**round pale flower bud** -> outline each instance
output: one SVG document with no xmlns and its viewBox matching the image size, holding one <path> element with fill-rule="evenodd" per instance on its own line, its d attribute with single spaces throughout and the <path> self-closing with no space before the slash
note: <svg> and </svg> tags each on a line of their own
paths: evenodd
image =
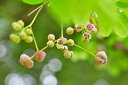
<svg viewBox="0 0 128 85">
<path fill-rule="evenodd" d="M 65 44 L 67 43 L 67 39 L 65 38 L 61 38 L 61 39 L 64 45 Z"/>
<path fill-rule="evenodd" d="M 21 64 L 28 68 L 32 68 L 34 63 L 33 62 L 29 56 L 25 54 L 22 54 L 20 57 L 20 61 L 19 59 L 20 64 Z"/>
<path fill-rule="evenodd" d="M 74 40 L 70 39 L 67 41 L 67 43 L 69 46 L 73 46 L 74 44 Z"/>
<path fill-rule="evenodd" d="M 51 34 L 48 35 L 48 40 L 50 40 L 54 41 L 55 39 L 55 35 Z"/>
<path fill-rule="evenodd" d="M 12 26 L 15 31 L 20 31 L 22 28 L 23 27 L 16 22 L 14 22 L 13 21 Z"/>
<path fill-rule="evenodd" d="M 68 51 L 68 46 L 65 45 L 65 47 L 64 45 L 62 50 L 66 51 L 67 49 Z"/>
<path fill-rule="evenodd" d="M 57 42 L 59 44 L 63 44 L 63 40 L 62 39 L 58 39 Z"/>
<path fill-rule="evenodd" d="M 11 40 L 16 43 L 19 43 L 20 41 L 20 37 L 15 34 L 11 34 L 10 36 L 10 40 Z"/>
<path fill-rule="evenodd" d="M 52 48 L 54 46 L 54 42 L 50 40 L 50 41 L 47 42 L 47 46 Z"/>
<path fill-rule="evenodd" d="M 19 36 L 22 40 L 26 38 L 27 36 L 25 32 L 20 32 Z"/>
<path fill-rule="evenodd" d="M 96 33 L 97 32 L 97 28 L 93 28 L 91 31 L 91 33 Z"/>
<path fill-rule="evenodd" d="M 78 24 L 74 26 L 76 27 L 75 28 L 76 32 L 81 32 L 83 27 L 83 26 Z"/>
<path fill-rule="evenodd" d="M 25 41 L 25 42 L 29 43 L 33 42 L 33 40 L 32 36 L 26 36 Z"/>
<path fill-rule="evenodd" d="M 67 43 L 67 39 L 65 38 L 61 38 L 57 40 L 58 44 L 66 44 Z"/>
<path fill-rule="evenodd" d="M 28 28 L 24 31 L 29 35 L 33 34 L 32 33 L 32 29 Z"/>
<path fill-rule="evenodd" d="M 17 23 L 20 25 L 21 25 L 22 28 L 24 26 L 24 22 L 21 20 L 20 19 Z"/>
<path fill-rule="evenodd" d="M 95 56 L 95 63 L 96 65 L 100 65 L 104 64 L 108 61 L 107 56 L 105 52 L 106 51 L 99 51 Z"/>
<path fill-rule="evenodd" d="M 71 58 L 73 56 L 73 52 L 71 51 L 64 51 L 64 57 L 67 58 Z"/>
<path fill-rule="evenodd" d="M 34 53 L 34 58 L 37 62 L 41 62 L 45 59 L 46 55 L 47 54 L 43 51 L 38 51 Z"/>
<path fill-rule="evenodd" d="M 66 33 L 70 35 L 74 33 L 74 29 L 72 27 L 68 27 L 66 30 Z"/>
</svg>

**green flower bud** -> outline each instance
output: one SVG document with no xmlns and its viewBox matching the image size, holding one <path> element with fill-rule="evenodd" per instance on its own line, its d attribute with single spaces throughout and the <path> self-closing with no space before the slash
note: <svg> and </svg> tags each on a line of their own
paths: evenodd
<svg viewBox="0 0 128 85">
<path fill-rule="evenodd" d="M 32 33 L 32 29 L 28 28 L 24 31 L 29 35 L 33 34 Z"/>
<path fill-rule="evenodd" d="M 25 32 L 20 32 L 19 36 L 22 40 L 26 38 L 27 36 Z"/>
<path fill-rule="evenodd" d="M 17 23 L 22 27 L 24 27 L 24 22 L 21 20 L 20 19 Z"/>
<path fill-rule="evenodd" d="M 10 36 L 10 40 L 11 40 L 16 43 L 19 43 L 20 41 L 20 37 L 15 34 L 11 34 Z"/>
<path fill-rule="evenodd" d="M 15 31 L 20 31 L 22 28 L 23 27 L 16 22 L 14 22 L 13 21 L 12 26 Z"/>
<path fill-rule="evenodd" d="M 47 42 L 47 46 L 52 48 L 54 46 L 54 42 L 50 40 L 50 41 Z"/>
<path fill-rule="evenodd" d="M 25 42 L 29 43 L 33 42 L 33 37 L 32 36 L 28 36 L 25 38 Z"/>
</svg>

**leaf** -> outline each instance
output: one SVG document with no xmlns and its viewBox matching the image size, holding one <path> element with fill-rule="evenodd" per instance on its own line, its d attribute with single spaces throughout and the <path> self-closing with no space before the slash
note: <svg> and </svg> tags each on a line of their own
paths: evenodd
<svg viewBox="0 0 128 85">
<path fill-rule="evenodd" d="M 115 3 L 118 7 L 123 8 L 128 8 L 128 2 L 118 1 Z"/>
<path fill-rule="evenodd" d="M 45 0 L 22 0 L 23 2 L 27 4 L 34 5 L 40 4 Z"/>
<path fill-rule="evenodd" d="M 50 8 L 49 6 L 49 11 L 54 18 L 60 23 L 60 19 L 63 17 L 64 24 L 65 23 L 69 23 L 69 21 L 71 21 L 75 24 L 84 24 L 89 21 L 90 17 L 90 15 L 92 12 L 93 11 L 97 13 L 98 17 L 96 19 L 91 17 L 91 20 L 96 26 L 97 24 L 98 32 L 101 36 L 105 37 L 109 36 L 112 32 L 115 32 L 118 36 L 123 37 L 124 37 L 128 36 L 127 27 L 128 27 L 126 23 L 127 23 L 126 21 L 127 17 L 124 21 L 124 18 L 120 17 L 124 15 L 120 15 L 118 10 L 120 10 L 115 6 L 118 5 L 122 7 L 126 7 L 128 6 L 127 3 L 128 1 L 126 0 L 121 0 L 122 2 L 113 3 L 111 0 L 50 0 L 51 4 Z"/>
</svg>

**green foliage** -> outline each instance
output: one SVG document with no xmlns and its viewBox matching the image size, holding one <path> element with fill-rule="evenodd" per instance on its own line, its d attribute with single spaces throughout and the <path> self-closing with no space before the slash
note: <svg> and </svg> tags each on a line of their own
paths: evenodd
<svg viewBox="0 0 128 85">
<path fill-rule="evenodd" d="M 128 0 L 123 0 L 117 1 L 114 3 L 110 0 L 50 0 L 50 4 L 51 4 L 49 8 L 48 9 L 51 15 L 59 22 L 62 17 L 65 24 L 71 23 L 70 22 L 70 21 L 74 23 L 75 24 L 84 24 L 91 18 L 89 17 L 93 10 L 94 11 L 97 13 L 97 20 L 99 23 L 98 22 L 99 34 L 104 37 L 105 37 L 109 36 L 112 32 L 113 30 L 118 36 L 123 37 L 127 37 L 128 35 L 127 26 L 126 22 L 128 18 L 124 15 L 120 14 L 119 9 L 122 8 L 128 8 L 127 1 Z M 42 3 L 45 0 L 22 0 L 26 3 L 31 4 L 33 5 Z M 126 12 L 125 14 L 127 14 Z"/>
<path fill-rule="evenodd" d="M 44 0 L 21 0 L 24 2 L 28 4 L 33 5 L 41 4 Z"/>
</svg>

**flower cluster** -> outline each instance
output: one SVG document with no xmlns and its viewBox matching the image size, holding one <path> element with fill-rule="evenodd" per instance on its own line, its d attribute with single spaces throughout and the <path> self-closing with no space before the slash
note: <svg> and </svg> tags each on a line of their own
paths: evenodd
<svg viewBox="0 0 128 85">
<path fill-rule="evenodd" d="M 16 33 L 10 34 L 10 38 L 13 42 L 18 43 L 22 40 L 23 40 L 28 43 L 31 43 L 33 41 L 33 37 L 30 35 L 32 35 L 32 31 L 31 28 L 25 28 L 24 26 L 24 22 L 22 20 L 18 20 L 20 21 L 14 22 L 12 24 L 13 29 L 17 32 Z"/>
<path fill-rule="evenodd" d="M 75 28 L 69 27 L 67 28 L 66 31 L 67 34 L 70 35 L 74 33 L 74 29 L 76 32 L 81 32 L 82 30 L 82 38 L 84 42 L 89 42 L 89 41 L 91 38 L 91 33 L 96 33 L 97 31 L 97 29 L 93 23 L 88 22 L 87 25 L 81 25 L 77 24 L 73 27 Z"/>
<path fill-rule="evenodd" d="M 10 34 L 10 38 L 13 42 L 18 43 L 22 40 L 23 40 L 28 43 L 30 43 L 34 41 L 35 46 L 37 51 L 32 55 L 34 56 L 29 57 L 29 56 L 25 54 L 21 54 L 19 62 L 20 62 L 20 64 L 28 68 L 32 68 L 34 65 L 34 60 L 38 62 L 40 62 L 44 61 L 45 57 L 46 57 L 46 53 L 43 51 L 48 47 L 52 48 L 52 47 L 56 46 L 56 48 L 62 51 L 65 58 L 71 58 L 73 55 L 74 54 L 73 51 L 69 50 L 69 46 L 75 46 L 88 53 L 89 53 L 94 56 L 95 63 L 96 65 L 100 65 L 104 64 L 108 61 L 107 56 L 105 52 L 106 51 L 99 51 L 96 55 L 76 44 L 73 39 L 68 39 L 64 37 L 63 32 L 63 26 L 61 22 L 61 37 L 56 39 L 55 35 L 53 34 L 49 34 L 48 37 L 48 42 L 47 42 L 45 47 L 42 49 L 40 51 L 35 38 L 34 35 L 32 28 L 32 26 L 36 19 L 39 13 L 43 7 L 46 3 L 42 3 L 44 4 L 42 5 L 37 9 L 38 11 L 33 19 L 30 24 L 25 27 L 24 26 L 24 22 L 22 20 L 16 21 L 18 22 L 13 22 L 12 25 L 13 29 L 17 32 L 16 33 Z M 92 33 L 96 33 L 97 32 L 97 28 L 96 27 L 93 23 L 90 22 L 85 25 L 76 24 L 74 27 L 75 28 L 69 27 L 66 29 L 66 33 L 69 35 L 71 35 L 75 32 L 79 32 L 82 33 L 82 38 L 84 42 L 89 42 L 90 38 L 91 40 L 91 35 Z"/>
<path fill-rule="evenodd" d="M 55 35 L 51 34 L 50 35 L 49 33 L 48 38 L 47 46 L 52 48 L 55 44 L 58 50 L 59 49 L 63 51 L 64 53 L 64 57 L 67 58 L 71 58 L 73 54 L 73 51 L 69 51 L 68 46 L 73 46 L 74 44 L 74 40 L 70 39 L 68 40 L 67 38 L 61 37 L 59 39 L 55 40 Z"/>
</svg>

